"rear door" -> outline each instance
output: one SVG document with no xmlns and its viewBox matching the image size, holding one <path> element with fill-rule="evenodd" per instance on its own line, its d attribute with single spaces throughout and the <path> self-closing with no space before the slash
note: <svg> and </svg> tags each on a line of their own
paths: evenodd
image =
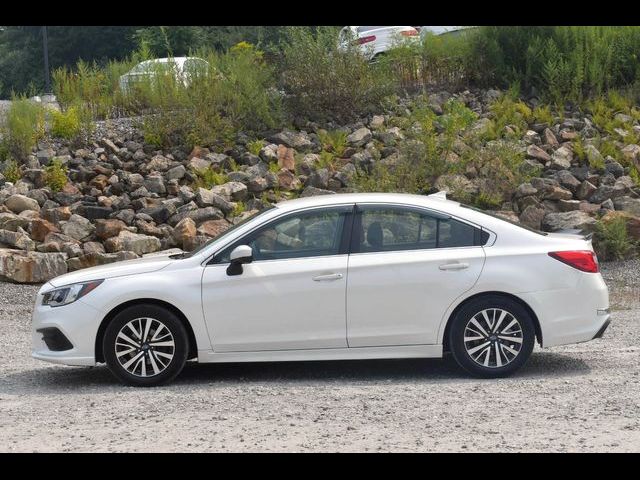
<svg viewBox="0 0 640 480">
<path fill-rule="evenodd" d="M 347 337 L 349 347 L 360 347 L 429 344 L 437 343 L 438 328 L 443 315 L 452 302 L 476 283 L 483 267 L 485 256 L 481 244 L 486 235 L 478 227 L 439 213 L 411 207 L 379 205 L 359 205 L 355 219 L 348 265 L 347 306 Z"/>
</svg>

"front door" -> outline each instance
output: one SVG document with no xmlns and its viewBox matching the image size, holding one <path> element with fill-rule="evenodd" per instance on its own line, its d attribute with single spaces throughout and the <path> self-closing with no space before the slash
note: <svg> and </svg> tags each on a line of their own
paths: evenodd
<svg viewBox="0 0 640 480">
<path fill-rule="evenodd" d="M 346 230 L 350 230 L 352 206 L 345 207 L 319 208 L 286 214 L 249 233 L 216 255 L 213 263 L 205 268 L 202 284 L 203 309 L 214 352 L 238 352 L 330 348 L 347 348 L 345 302 L 348 254 Z M 243 265 L 243 273 L 234 277 L 226 274 L 230 253 L 237 245 L 249 245 L 253 251 L 253 263 Z"/>
</svg>

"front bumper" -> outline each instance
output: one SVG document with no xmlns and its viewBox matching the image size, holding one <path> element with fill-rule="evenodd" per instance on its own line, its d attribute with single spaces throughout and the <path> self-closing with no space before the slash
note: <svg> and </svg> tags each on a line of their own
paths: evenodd
<svg viewBox="0 0 640 480">
<path fill-rule="evenodd" d="M 99 310 L 85 303 L 81 299 L 62 307 L 51 307 L 42 305 L 42 294 L 38 292 L 32 318 L 32 357 L 37 359 L 54 363 L 79 366 L 95 366 L 95 341 L 101 318 Z M 43 333 L 52 328 L 58 329 L 72 347 L 61 351 L 54 351 L 47 344 L 43 338 Z M 45 287 L 42 287 L 41 291 L 46 291 Z"/>
</svg>

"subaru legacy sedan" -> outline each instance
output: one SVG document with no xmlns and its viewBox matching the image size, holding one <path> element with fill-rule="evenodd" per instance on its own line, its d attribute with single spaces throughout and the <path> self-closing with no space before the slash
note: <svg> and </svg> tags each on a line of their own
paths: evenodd
<svg viewBox="0 0 640 480">
<path fill-rule="evenodd" d="M 137 386 L 154 386 L 175 379 L 189 359 L 200 363 L 401 358 L 437 358 L 449 351 L 457 363 L 470 374 L 482 377 L 501 377 L 513 373 L 527 361 L 537 340 L 542 348 L 588 341 L 601 336 L 609 323 L 609 298 L 590 239 L 579 235 L 537 232 L 446 199 L 443 194 L 424 196 L 397 194 L 336 194 L 286 201 L 252 216 L 192 252 L 151 257 L 85 269 L 57 277 L 43 286 L 37 295 L 33 319 L 33 357 L 55 363 L 90 366 L 103 362 L 120 381 Z"/>
</svg>

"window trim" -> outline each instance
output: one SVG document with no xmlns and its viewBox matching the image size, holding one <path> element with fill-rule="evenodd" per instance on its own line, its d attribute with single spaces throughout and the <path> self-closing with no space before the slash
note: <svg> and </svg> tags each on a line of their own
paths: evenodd
<svg viewBox="0 0 640 480">
<path fill-rule="evenodd" d="M 429 208 L 411 204 L 393 203 L 356 203 L 354 210 L 353 232 L 362 225 L 362 214 L 364 210 L 371 208 L 382 208 L 395 209 L 403 211 L 412 211 L 421 215 L 428 215 L 438 220 L 455 220 L 472 227 L 477 231 L 489 233 L 489 237 L 484 245 L 471 245 L 456 247 L 416 248 L 410 249 L 385 250 L 370 252 L 364 252 L 358 251 L 357 238 L 352 234 L 349 251 L 349 255 L 356 255 L 385 254 L 403 252 L 441 250 L 448 250 L 474 248 L 482 248 L 493 245 L 496 237 L 495 233 L 473 222 L 454 215 Z M 440 222 L 437 221 L 437 235 L 439 235 Z M 477 235 L 474 232 L 474 244 Z"/>
<path fill-rule="evenodd" d="M 288 217 L 302 214 L 311 213 L 318 210 L 333 211 L 341 211 L 345 213 L 345 218 L 342 225 L 338 248 L 338 253 L 333 253 L 326 255 L 318 255 L 304 256 L 289 258 L 280 258 L 255 260 L 251 263 L 271 262 L 289 260 L 298 260 L 312 258 L 326 258 L 344 255 L 348 255 L 349 251 L 349 240 L 352 234 L 355 204 L 347 203 L 346 204 L 330 205 L 325 205 L 313 207 L 308 207 L 285 212 L 265 222 L 258 225 L 222 246 L 202 263 L 206 266 L 228 265 L 231 262 L 214 262 L 217 256 L 233 244 L 240 242 L 260 229 L 267 228 L 274 223 L 284 220 Z"/>
</svg>

